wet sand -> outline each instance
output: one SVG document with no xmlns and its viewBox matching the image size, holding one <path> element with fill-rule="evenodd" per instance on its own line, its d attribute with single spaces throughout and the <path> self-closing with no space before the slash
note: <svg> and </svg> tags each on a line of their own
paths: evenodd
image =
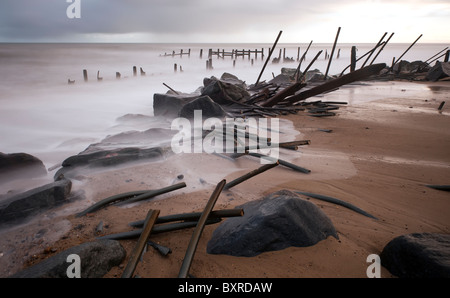
<svg viewBox="0 0 450 298">
<path fill-rule="evenodd" d="M 292 247 L 279 251 L 267 252 L 251 258 L 206 254 L 206 245 L 218 224 L 206 226 L 201 238 L 189 273 L 196 277 L 273 277 L 277 278 L 308 277 L 316 278 L 335 277 L 364 278 L 369 264 L 365 261 L 370 254 L 380 254 L 384 246 L 392 239 L 403 234 L 428 232 L 433 233 L 450 233 L 450 193 L 427 188 L 426 184 L 450 184 L 450 118 L 445 105 L 442 113 L 438 112 L 438 106 L 443 101 L 450 102 L 450 82 L 427 83 L 381 82 L 370 87 L 354 85 L 319 98 L 323 100 L 339 100 L 352 99 L 349 105 L 341 106 L 335 117 L 311 118 L 304 112 L 280 117 L 291 122 L 298 134 L 287 134 L 288 140 L 311 140 L 311 144 L 294 151 L 281 149 L 279 157 L 311 170 L 311 174 L 303 174 L 281 166 L 276 167 L 222 193 L 215 206 L 215 210 L 232 208 L 281 189 L 297 190 L 332 196 L 353 204 L 378 218 L 372 219 L 340 206 L 307 197 L 328 215 L 338 231 L 339 240 L 330 237 L 311 247 Z M 217 183 L 224 178 L 230 181 L 260 166 L 259 160 L 247 155 L 233 161 L 213 155 L 202 154 L 174 155 L 163 162 L 144 163 L 95 174 L 87 174 L 74 183 L 74 190 L 82 189 L 86 190 L 86 200 L 68 204 L 35 220 L 32 226 L 24 225 L 4 234 L 0 263 L 0 276 L 7 276 L 21 269 L 22 264 L 31 265 L 72 246 L 96 239 L 95 228 L 102 221 L 104 225 L 103 235 L 132 230 L 128 223 L 145 218 L 149 209 L 159 209 L 161 216 L 178 213 L 202 211 Z M 134 273 L 142 277 L 177 278 L 193 229 L 188 229 L 163 234 L 151 235 L 150 239 L 173 250 L 165 258 L 149 247 Z M 111 206 L 81 218 L 74 217 L 74 213 L 108 196 L 129 191 L 158 188 L 185 181 L 188 187 L 158 197 L 152 200 L 124 207 Z M 125 259 L 121 265 L 112 269 L 105 277 L 109 278 L 120 277 L 129 259 Z M 130 255 L 136 240 L 122 240 L 121 243 Z M 360 98 L 369 92 L 374 97 L 367 101 Z M 393 277 L 383 267 L 381 277 Z M 331 129 L 331 134 L 319 129 Z M 421 92 L 427 88 L 432 92 Z M 176 178 L 182 173 L 183 179 Z"/>
</svg>

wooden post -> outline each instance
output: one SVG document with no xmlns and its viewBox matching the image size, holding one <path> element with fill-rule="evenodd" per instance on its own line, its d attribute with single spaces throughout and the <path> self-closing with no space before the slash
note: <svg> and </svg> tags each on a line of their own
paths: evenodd
<svg viewBox="0 0 450 298">
<path fill-rule="evenodd" d="M 103 79 L 104 78 L 100 77 L 99 73 L 100 75 L 100 71 L 98 71 L 97 74 L 97 79 L 98 81 L 102 81 Z"/>
<path fill-rule="evenodd" d="M 442 110 L 446 102 L 445 101 L 441 102 L 441 103 L 438 109 L 440 112 Z"/>
<path fill-rule="evenodd" d="M 298 47 L 297 57 L 297 61 L 299 61 L 300 57 L 300 47 Z"/>
<path fill-rule="evenodd" d="M 356 68 L 356 46 L 352 46 L 351 51 L 351 61 L 350 72 L 354 72 Z"/>
<path fill-rule="evenodd" d="M 88 74 L 86 69 L 84 69 L 83 72 L 84 81 L 87 82 L 88 80 Z"/>
<path fill-rule="evenodd" d="M 339 27 L 337 32 L 335 40 L 333 46 L 329 61 L 326 72 L 325 73 L 324 79 L 326 80 L 331 63 L 335 49 L 338 38 L 340 33 L 341 27 Z"/>
<path fill-rule="evenodd" d="M 236 64 L 236 60 L 233 60 L 233 66 L 234 68 Z"/>
<path fill-rule="evenodd" d="M 202 59 L 203 51 L 203 49 L 200 49 L 200 59 Z"/>
<path fill-rule="evenodd" d="M 338 50 L 337 59 L 341 58 L 340 57 L 340 49 L 341 51 L 340 47 Z"/>
<path fill-rule="evenodd" d="M 121 77 L 121 76 L 120 72 L 116 72 L 116 79 L 120 79 Z"/>
<path fill-rule="evenodd" d="M 137 67 L 135 66 L 133 66 L 133 76 L 137 76 Z"/>
<path fill-rule="evenodd" d="M 174 67 L 174 72 L 177 72 L 177 64 L 175 62 Z"/>
<path fill-rule="evenodd" d="M 263 67 L 255 84 L 255 86 L 257 86 L 268 62 L 269 61 L 273 51 L 275 48 L 282 33 L 282 31 L 280 31 L 276 40 L 272 48 L 269 52 L 268 58 L 267 58 Z"/>
<path fill-rule="evenodd" d="M 141 76 L 145 76 L 146 74 L 142 67 L 140 67 L 140 72 Z"/>
</svg>

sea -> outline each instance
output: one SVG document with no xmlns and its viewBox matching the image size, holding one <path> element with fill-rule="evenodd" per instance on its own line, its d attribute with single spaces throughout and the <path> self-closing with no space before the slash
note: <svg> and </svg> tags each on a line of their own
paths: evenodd
<svg viewBox="0 0 450 298">
<path fill-rule="evenodd" d="M 281 68 L 296 68 L 310 43 L 288 44 L 278 44 L 268 61 L 269 52 L 272 44 L 84 44 L 34 44 L 28 43 L 16 44 L 2 43 L 0 47 L 0 152 L 7 153 L 25 152 L 40 158 L 49 169 L 68 157 L 79 153 L 92 144 L 100 141 L 107 136 L 133 130 L 143 130 L 160 126 L 161 122 L 153 116 L 153 94 L 165 93 L 171 88 L 179 92 L 190 93 L 203 86 L 203 79 L 214 76 L 220 78 L 224 72 L 233 74 L 250 85 L 255 83 L 260 75 L 260 82 L 270 80 L 281 72 Z M 358 58 L 367 53 L 376 44 L 337 44 L 331 61 L 326 55 L 330 56 L 334 44 L 316 44 L 312 43 L 300 67 L 301 72 L 308 66 L 319 51 L 323 51 L 309 70 L 317 69 L 324 73 L 328 69 L 328 75 L 339 74 L 349 66 L 352 46 L 356 46 Z M 391 65 L 392 61 L 403 55 L 402 60 L 413 61 L 419 60 L 426 61 L 446 48 L 446 44 L 417 44 L 407 51 L 410 44 L 388 44 L 373 62 Z M 212 69 L 207 67 L 208 53 L 210 49 L 215 52 L 238 50 L 264 51 L 264 56 L 260 53 L 235 58 L 212 55 Z M 144 126 L 120 121 L 124 115 L 143 115 L 149 117 Z M 358 61 L 357 67 L 361 67 L 367 58 Z M 278 63 L 273 63 L 272 59 L 282 56 Z M 374 60 L 375 54 L 370 57 L 366 65 Z M 87 82 L 84 78 L 84 69 L 87 74 Z M 115 76 L 120 72 L 120 80 Z"/>
</svg>

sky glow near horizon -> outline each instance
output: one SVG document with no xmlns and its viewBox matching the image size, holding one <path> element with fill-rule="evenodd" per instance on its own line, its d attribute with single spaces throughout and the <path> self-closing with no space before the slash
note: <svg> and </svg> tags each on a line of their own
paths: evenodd
<svg viewBox="0 0 450 298">
<path fill-rule="evenodd" d="M 71 4 L 64 0 L 2 0 L 0 4 L 0 42 L 103 42 L 122 43 L 126 42 L 167 43 L 273 43 L 279 31 L 284 31 L 279 43 L 305 43 L 312 40 L 316 43 L 333 43 L 338 27 L 342 27 L 339 37 L 339 43 L 376 43 L 385 32 L 395 33 L 390 43 L 411 43 L 422 34 L 421 42 L 438 43 L 450 43 L 450 0 L 392 0 L 388 1 L 380 0 L 317 0 L 312 2 L 305 0 L 263 0 L 255 1 L 229 0 L 225 2 L 206 0 L 80 0 L 81 18 L 68 19 L 66 11 Z"/>
</svg>

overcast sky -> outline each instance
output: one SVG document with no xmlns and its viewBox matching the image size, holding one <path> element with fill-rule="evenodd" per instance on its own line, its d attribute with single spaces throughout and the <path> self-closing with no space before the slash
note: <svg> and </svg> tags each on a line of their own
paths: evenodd
<svg viewBox="0 0 450 298">
<path fill-rule="evenodd" d="M 279 31 L 284 31 L 279 43 L 329 42 L 333 43 L 338 27 L 342 27 L 338 41 L 344 43 L 367 42 L 374 43 L 386 32 L 395 34 L 391 42 L 402 42 L 411 43 L 422 33 L 421 42 L 433 42 L 450 43 L 450 0 L 338 0 L 203 0 L 80 0 L 80 8 L 81 18 L 68 18 L 66 11 L 71 4 L 64 0 L 0 0 L 0 42 L 126 42 L 223 43 L 267 42 L 273 43 Z"/>
</svg>

